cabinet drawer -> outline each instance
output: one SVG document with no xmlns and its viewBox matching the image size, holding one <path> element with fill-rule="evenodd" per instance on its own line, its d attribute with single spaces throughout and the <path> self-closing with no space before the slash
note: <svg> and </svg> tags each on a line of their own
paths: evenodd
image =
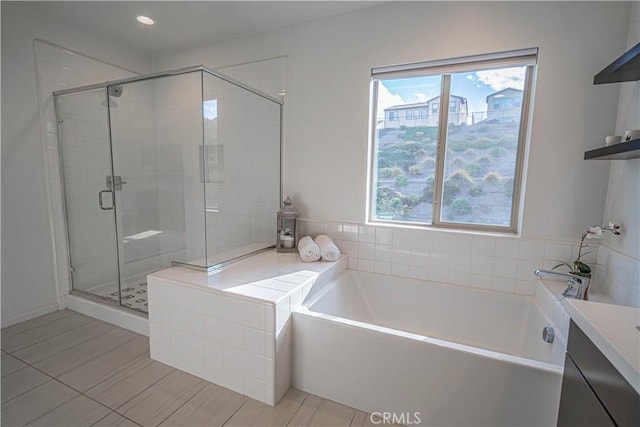
<svg viewBox="0 0 640 427">
<path fill-rule="evenodd" d="M 571 320 L 568 345 L 567 351 L 590 386 L 618 426 L 640 426 L 640 396 L 575 323 Z"/>
</svg>

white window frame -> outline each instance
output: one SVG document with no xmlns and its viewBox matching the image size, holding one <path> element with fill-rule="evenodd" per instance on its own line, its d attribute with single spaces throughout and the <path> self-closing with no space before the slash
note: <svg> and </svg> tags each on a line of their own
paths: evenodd
<svg viewBox="0 0 640 427">
<path fill-rule="evenodd" d="M 367 224 L 407 226 L 429 228 L 452 229 L 510 234 L 518 234 L 522 214 L 521 209 L 524 197 L 523 188 L 524 161 L 527 144 L 533 85 L 537 62 L 538 48 L 526 49 L 465 57 L 373 68 L 371 74 L 370 119 L 368 162 L 368 174 L 366 220 Z M 439 118 L 438 123 L 448 123 L 451 74 L 467 71 L 477 71 L 485 69 L 507 68 L 516 66 L 526 66 L 526 70 L 520 118 L 520 125 L 512 197 L 511 221 L 509 226 L 449 222 L 441 220 L 442 200 L 447 134 L 447 126 L 439 127 L 438 134 L 432 217 L 431 223 L 380 219 L 375 216 L 375 187 L 376 159 L 375 151 L 376 145 L 376 122 L 378 83 L 382 80 L 433 75 L 442 75 L 442 83 L 438 114 Z"/>
</svg>

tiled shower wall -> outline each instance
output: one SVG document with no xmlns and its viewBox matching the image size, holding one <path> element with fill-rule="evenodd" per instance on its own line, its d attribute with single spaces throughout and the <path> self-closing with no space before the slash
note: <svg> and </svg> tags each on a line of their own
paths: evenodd
<svg viewBox="0 0 640 427">
<path fill-rule="evenodd" d="M 320 222 L 304 219 L 301 223 L 301 236 L 307 235 L 328 234 L 348 257 L 348 268 L 398 276 L 460 285 L 525 295 L 533 295 L 535 283 L 533 272 L 538 268 L 551 269 L 558 263 L 554 260 L 572 261 L 577 256 L 578 242 L 542 240 L 467 234 L 451 232 L 375 226 L 353 223 Z M 595 251 L 583 259 L 591 265 L 597 260 Z"/>
<path fill-rule="evenodd" d="M 594 284 L 614 301 L 619 304 L 635 307 L 640 307 L 640 260 L 634 258 L 612 249 L 605 245 L 601 245 L 598 250 L 597 259 L 597 263 L 594 276 Z"/>
</svg>

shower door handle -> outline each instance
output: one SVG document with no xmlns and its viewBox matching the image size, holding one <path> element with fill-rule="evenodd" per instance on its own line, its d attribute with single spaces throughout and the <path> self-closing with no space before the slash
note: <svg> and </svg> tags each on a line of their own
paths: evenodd
<svg viewBox="0 0 640 427">
<path fill-rule="evenodd" d="M 103 210 L 112 210 L 114 206 L 113 205 L 113 191 L 111 190 L 102 190 L 98 192 L 98 197 L 99 207 Z M 112 199 L 112 203 L 110 207 L 105 207 L 103 203 L 103 199 L 102 197 L 104 193 L 111 193 Z"/>
</svg>

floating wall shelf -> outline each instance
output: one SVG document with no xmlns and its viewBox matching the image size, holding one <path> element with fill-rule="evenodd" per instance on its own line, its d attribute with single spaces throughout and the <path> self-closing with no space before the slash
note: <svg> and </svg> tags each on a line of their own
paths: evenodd
<svg viewBox="0 0 640 427">
<path fill-rule="evenodd" d="M 638 43 L 609 65 L 594 77 L 594 84 L 602 84 L 640 80 L 640 43 Z"/>
<path fill-rule="evenodd" d="M 612 160 L 619 160 L 640 158 L 640 139 L 636 139 L 629 141 L 603 147 L 591 150 L 585 152 L 584 157 L 585 160 L 593 159 Z"/>
</svg>

